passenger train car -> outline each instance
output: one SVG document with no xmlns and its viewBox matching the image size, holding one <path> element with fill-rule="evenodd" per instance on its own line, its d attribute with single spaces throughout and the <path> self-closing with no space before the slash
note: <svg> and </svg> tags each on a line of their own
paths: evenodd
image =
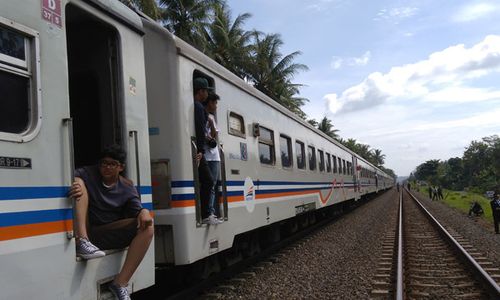
<svg viewBox="0 0 500 300">
<path fill-rule="evenodd" d="M 85 261 L 76 258 L 72 224 L 72 200 L 66 196 L 76 167 L 95 163 L 101 148 L 106 144 L 119 143 L 128 151 L 126 175 L 136 183 L 144 206 L 155 211 L 155 240 L 129 285 L 135 292 L 155 283 L 155 266 L 191 265 L 197 263 L 212 265 L 220 259 L 219 253 L 241 249 L 251 253 L 256 246 L 255 233 L 264 228 L 274 236 L 279 235 L 280 224 L 290 224 L 325 208 L 357 200 L 366 195 L 390 188 L 394 179 L 308 124 L 139 12 L 134 12 L 116 0 L 0 0 L 0 264 L 1 268 L 0 299 L 101 299 L 106 285 L 120 269 L 127 249 L 112 251 L 102 258 Z M 217 114 L 221 155 L 220 214 L 226 222 L 218 225 L 203 225 L 197 171 L 195 160 L 193 82 L 195 77 L 205 77 L 221 98 Z"/>
</svg>

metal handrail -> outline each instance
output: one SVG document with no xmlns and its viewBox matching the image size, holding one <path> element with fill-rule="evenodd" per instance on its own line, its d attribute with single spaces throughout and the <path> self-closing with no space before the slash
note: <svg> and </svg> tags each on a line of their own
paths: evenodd
<svg viewBox="0 0 500 300">
<path fill-rule="evenodd" d="M 226 222 L 228 219 L 228 211 L 227 190 L 227 184 L 225 166 L 225 153 L 223 149 L 221 144 L 220 143 L 219 148 L 221 163 L 221 184 L 223 197 L 223 201 L 224 219 Z"/>
<path fill-rule="evenodd" d="M 397 300 L 403 300 L 403 292 L 404 288 L 403 283 L 403 214 L 402 216 L 403 211 L 402 190 L 399 194 L 399 207 L 398 242 L 398 247 L 397 270 L 397 274 L 396 297 Z"/>
<path fill-rule="evenodd" d="M 430 213 L 407 189 L 405 189 L 418 205 L 428 218 L 432 220 L 434 224 L 443 235 L 447 238 L 451 245 L 455 247 L 468 264 L 470 265 L 477 276 L 482 279 L 485 286 L 489 293 L 494 296 L 498 299 L 500 298 L 500 288 L 498 285 L 490 276 L 477 262 L 453 237 Z"/>
<path fill-rule="evenodd" d="M 63 121 L 63 125 L 67 126 L 68 130 L 68 146 L 69 150 L 70 172 L 70 186 L 72 185 L 75 179 L 75 161 L 74 148 L 73 123 L 73 119 L 71 118 L 64 118 Z M 76 217 L 75 213 L 76 199 L 73 197 L 71 197 L 72 205 L 72 217 L 74 221 Z M 68 239 L 72 239 L 74 236 L 74 230 L 72 231 L 68 231 L 67 234 Z"/>
<path fill-rule="evenodd" d="M 138 138 L 138 132 L 135 130 L 131 131 L 129 131 L 129 137 L 133 137 L 134 139 L 135 154 L 136 172 L 136 183 L 138 187 L 138 191 L 139 199 L 141 199 L 141 186 L 140 167 L 139 155 Z"/>
<path fill-rule="evenodd" d="M 197 228 L 202 226 L 201 207 L 200 190 L 200 186 L 198 170 L 198 165 L 196 161 L 196 156 L 198 152 L 197 149 L 196 141 L 196 137 L 191 137 L 191 148 L 192 154 L 193 174 L 193 178 L 195 197 L 195 206 L 196 224 Z"/>
</svg>

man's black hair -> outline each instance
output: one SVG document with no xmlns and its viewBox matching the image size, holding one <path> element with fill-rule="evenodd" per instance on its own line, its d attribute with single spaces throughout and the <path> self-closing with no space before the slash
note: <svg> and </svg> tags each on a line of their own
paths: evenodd
<svg viewBox="0 0 500 300">
<path fill-rule="evenodd" d="M 219 94 L 218 96 L 216 93 L 210 92 L 208 95 L 207 99 L 203 102 L 203 103 L 204 106 L 209 105 L 207 104 L 211 101 L 216 101 L 220 100 Z"/>
<path fill-rule="evenodd" d="M 112 144 L 105 147 L 101 152 L 100 158 L 102 159 L 106 157 L 109 157 L 118 161 L 122 164 L 124 164 L 126 159 L 126 153 L 122 147 L 116 144 Z"/>
</svg>

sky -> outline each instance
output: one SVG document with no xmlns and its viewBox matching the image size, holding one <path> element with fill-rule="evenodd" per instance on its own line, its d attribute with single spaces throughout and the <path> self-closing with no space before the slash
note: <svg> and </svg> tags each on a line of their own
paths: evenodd
<svg viewBox="0 0 500 300">
<path fill-rule="evenodd" d="M 386 1 L 350 0 L 226 0 L 234 19 L 238 14 L 249 13 L 253 16 L 245 22 L 244 29 L 280 34 L 284 42 L 282 49 L 284 55 L 297 51 L 303 53 L 295 60 L 308 66 L 309 70 L 296 75 L 293 82 L 306 85 L 301 91 L 301 95 L 311 100 L 302 108 L 310 118 L 321 119 L 325 116 L 330 119 L 343 139 L 354 138 L 359 142 L 380 150 L 386 155 L 385 166 L 392 169 L 400 176 L 407 176 L 420 164 L 431 159 L 447 160 L 452 157 L 461 157 L 466 147 L 474 140 L 500 133 L 500 10 L 500 1 L 450 0 Z"/>
</svg>

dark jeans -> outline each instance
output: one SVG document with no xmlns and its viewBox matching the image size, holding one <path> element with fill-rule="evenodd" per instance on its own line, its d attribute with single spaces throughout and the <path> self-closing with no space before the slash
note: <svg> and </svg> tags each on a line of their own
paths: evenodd
<svg viewBox="0 0 500 300">
<path fill-rule="evenodd" d="M 202 214 L 203 219 L 209 216 L 205 214 L 208 210 L 211 193 L 213 186 L 213 179 L 209 168 L 207 162 L 203 156 L 200 162 L 198 169 L 199 178 L 200 186 L 200 195 Z"/>
<path fill-rule="evenodd" d="M 497 233 L 499 233 L 499 226 L 500 220 L 500 216 L 497 217 L 493 216 L 494 218 L 493 217 L 494 221 L 494 225 L 495 231 Z"/>
</svg>

